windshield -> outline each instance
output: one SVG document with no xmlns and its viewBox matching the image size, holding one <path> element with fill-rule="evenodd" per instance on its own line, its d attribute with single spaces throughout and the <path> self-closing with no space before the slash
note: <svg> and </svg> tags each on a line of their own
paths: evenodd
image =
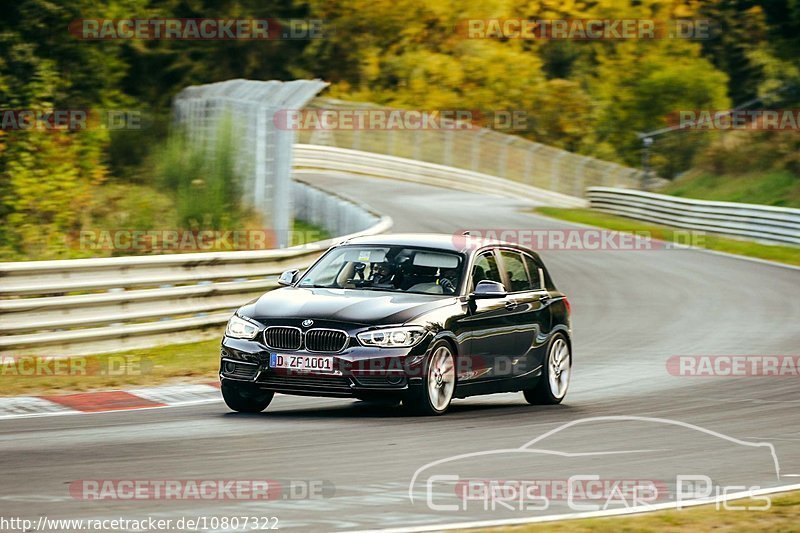
<svg viewBox="0 0 800 533">
<path fill-rule="evenodd" d="M 412 293 L 451 295 L 456 293 L 461 283 L 463 259 L 459 254 L 435 250 L 397 246 L 363 246 L 350 245 L 334 248 L 306 273 L 297 286 L 389 291 Z"/>
</svg>

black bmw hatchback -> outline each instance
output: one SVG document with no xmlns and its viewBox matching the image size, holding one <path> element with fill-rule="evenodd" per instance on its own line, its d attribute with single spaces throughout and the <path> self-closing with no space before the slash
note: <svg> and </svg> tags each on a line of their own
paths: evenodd
<svg viewBox="0 0 800 533">
<path fill-rule="evenodd" d="M 285 286 L 241 307 L 229 321 L 222 341 L 220 374 L 222 394 L 228 406 L 235 411 L 256 412 L 266 409 L 276 392 L 299 395 L 354 398 L 371 401 L 401 404 L 415 413 L 439 415 L 446 412 L 453 398 L 492 393 L 521 391 L 530 404 L 558 404 L 566 395 L 572 366 L 570 308 L 566 295 L 557 290 L 537 253 L 518 245 L 463 236 L 421 234 L 358 237 L 332 247 L 304 273 L 294 270 L 282 273 L 279 283 Z"/>
</svg>

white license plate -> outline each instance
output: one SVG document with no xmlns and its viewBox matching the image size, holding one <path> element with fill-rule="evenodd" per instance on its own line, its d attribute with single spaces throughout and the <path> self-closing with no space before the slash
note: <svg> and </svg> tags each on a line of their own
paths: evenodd
<svg viewBox="0 0 800 533">
<path fill-rule="evenodd" d="M 333 373 L 333 356 L 299 355 L 272 353 L 270 355 L 270 368 L 278 368 L 301 372 Z"/>
</svg>

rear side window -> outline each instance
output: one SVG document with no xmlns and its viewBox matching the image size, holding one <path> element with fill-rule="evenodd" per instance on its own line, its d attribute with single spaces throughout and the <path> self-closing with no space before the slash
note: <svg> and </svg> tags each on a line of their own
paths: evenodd
<svg viewBox="0 0 800 533">
<path fill-rule="evenodd" d="M 539 266 L 534 260 L 534 259 L 527 255 L 523 255 L 530 274 L 532 286 L 533 290 L 538 290 L 542 288 L 540 283 L 539 274 Z"/>
<path fill-rule="evenodd" d="M 502 282 L 496 260 L 492 252 L 483 252 L 476 258 L 473 269 L 472 276 L 472 283 L 473 289 L 481 281 L 485 280 L 494 281 L 500 283 Z"/>
<path fill-rule="evenodd" d="M 508 281 L 508 285 L 506 288 L 508 292 L 517 292 L 531 290 L 531 284 L 524 264 L 520 253 L 515 251 L 507 250 L 501 250 L 502 263 L 507 275 Z"/>
<path fill-rule="evenodd" d="M 545 290 L 556 290 L 555 286 L 546 269 L 539 259 L 535 259 L 527 255 L 523 255 L 531 277 L 533 288 L 536 290 L 544 289 Z M 541 287 L 539 281 L 538 268 L 542 269 L 544 279 L 545 287 Z"/>
</svg>

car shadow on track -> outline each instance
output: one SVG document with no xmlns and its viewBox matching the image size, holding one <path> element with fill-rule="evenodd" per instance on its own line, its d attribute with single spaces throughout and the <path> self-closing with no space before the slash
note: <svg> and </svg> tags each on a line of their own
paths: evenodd
<svg viewBox="0 0 800 533">
<path fill-rule="evenodd" d="M 401 406 L 390 406 L 359 401 L 334 405 L 329 404 L 317 407 L 273 408 L 257 414 L 236 413 L 232 412 L 226 413 L 222 416 L 236 418 L 311 419 L 358 418 L 425 420 L 433 420 L 467 418 L 477 414 L 491 413 L 492 416 L 513 416 L 558 413 L 572 413 L 577 408 L 567 405 L 543 406 L 532 406 L 523 402 L 516 402 L 510 400 L 506 402 L 466 403 L 455 402 L 451 405 L 447 413 L 441 417 L 421 416 L 409 413 Z"/>
</svg>

